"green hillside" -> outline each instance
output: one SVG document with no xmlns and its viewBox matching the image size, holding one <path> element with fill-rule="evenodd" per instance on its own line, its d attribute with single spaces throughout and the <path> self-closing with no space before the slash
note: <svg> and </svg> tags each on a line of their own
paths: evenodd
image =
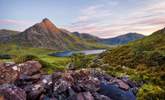
<svg viewBox="0 0 165 100">
<path fill-rule="evenodd" d="M 56 57 L 48 56 L 48 54 L 56 52 L 55 50 L 45 49 L 43 48 L 21 47 L 17 45 L 9 44 L 1 44 L 0 47 L 0 55 L 5 54 L 9 55 L 12 57 L 9 59 L 4 59 L 0 58 L 0 62 L 1 60 L 6 61 L 13 61 L 17 63 L 20 63 L 25 61 L 28 60 L 34 59 L 40 61 L 40 64 L 41 62 L 43 66 L 46 71 L 50 73 L 54 70 L 63 70 L 70 61 L 70 58 L 66 57 Z"/>
<path fill-rule="evenodd" d="M 143 39 L 138 40 L 134 42 L 132 42 L 127 45 L 121 46 L 112 50 L 113 51 L 108 51 L 106 56 L 104 56 L 104 61 L 112 65 L 120 65 L 124 66 L 135 67 L 139 65 L 140 64 L 144 64 L 148 66 L 165 66 L 164 64 L 165 64 L 165 31 L 164 31 L 165 29 L 161 29 L 163 30 L 160 30 L 147 37 L 146 37 Z"/>
<path fill-rule="evenodd" d="M 100 55 L 90 66 L 93 67 L 100 67 L 107 71 L 109 74 L 120 77 L 127 75 L 131 80 L 138 82 L 142 85 L 137 94 L 138 100 L 164 100 L 165 98 L 165 85 L 164 87 L 165 81 L 165 33 L 165 29 L 160 30 L 155 32 L 151 35 L 142 39 L 129 43 L 129 44 L 117 47 L 111 50 L 109 50 L 101 54 Z"/>
</svg>

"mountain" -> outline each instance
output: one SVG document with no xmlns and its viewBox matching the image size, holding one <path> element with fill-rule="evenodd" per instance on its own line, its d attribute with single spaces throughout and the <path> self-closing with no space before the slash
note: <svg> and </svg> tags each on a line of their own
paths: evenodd
<svg viewBox="0 0 165 100">
<path fill-rule="evenodd" d="M 97 37 L 89 34 L 88 33 L 84 33 L 74 32 L 72 34 L 86 41 L 91 42 L 96 42 L 104 44 L 112 45 L 116 45 L 127 44 L 129 42 L 134 41 L 138 39 L 140 39 L 146 36 L 144 36 L 144 35 L 136 33 L 129 33 L 122 35 L 112 38 L 105 38 L 107 39 Z"/>
<path fill-rule="evenodd" d="M 162 29 L 153 33 L 152 35 L 145 37 L 142 39 L 136 40 L 138 41 L 130 42 L 129 44 L 122 46 L 116 48 L 110 51 L 107 51 L 104 55 L 103 57 L 104 61 L 110 64 L 115 66 L 118 65 L 133 67 L 135 67 L 139 65 L 140 64 L 145 64 L 147 66 L 165 66 L 165 32 L 165 28 L 163 29 Z"/>
<path fill-rule="evenodd" d="M 19 33 L 18 31 L 14 31 L 5 29 L 1 29 L 0 32 L 0 37 L 5 37 L 11 35 L 15 35 Z"/>
<path fill-rule="evenodd" d="M 91 35 L 87 33 L 85 33 L 73 32 L 72 34 L 86 41 L 91 42 L 98 42 L 102 39 L 101 38 Z"/>
<path fill-rule="evenodd" d="M 1 29 L 0 32 L 0 44 L 3 44 L 12 40 L 12 37 L 20 33 L 21 32 L 11 30 L 3 29 Z"/>
<path fill-rule="evenodd" d="M 61 50 L 68 50 L 73 49 L 71 50 L 89 49 L 104 48 L 108 47 L 104 44 L 116 45 L 121 44 L 125 44 L 131 41 L 144 37 L 145 36 L 135 33 L 131 33 L 117 37 L 114 38 L 104 39 L 85 33 L 81 33 L 75 32 L 72 33 L 68 31 L 65 29 L 61 29 L 54 25 L 49 19 L 46 18 L 41 21 L 41 22 L 34 25 L 22 32 L 13 31 L 9 30 L 0 30 L 0 43 L 2 44 L 6 43 L 7 44 L 14 44 L 18 45 L 23 46 L 35 47 L 52 49 Z"/>
<path fill-rule="evenodd" d="M 144 35 L 136 33 L 126 33 L 128 34 L 121 35 L 113 38 L 103 39 L 102 38 L 101 43 L 107 44 L 114 45 L 127 44 L 129 42 L 134 41 L 138 39 L 140 39 L 146 36 L 144 36 Z"/>
<path fill-rule="evenodd" d="M 87 43 L 87 42 L 82 40 L 77 37 L 73 36 L 69 34 L 70 32 L 59 28 L 54 25 L 49 19 L 46 18 L 42 20 L 43 21 L 32 26 L 24 31 L 19 33 L 19 34 L 14 35 L 10 35 L 4 38 L 0 38 L 0 42 L 3 43 L 14 43 L 18 45 L 34 47 L 45 48 L 60 50 L 75 49 L 87 49 L 98 48 L 99 46 L 94 45 L 96 44 Z"/>
</svg>

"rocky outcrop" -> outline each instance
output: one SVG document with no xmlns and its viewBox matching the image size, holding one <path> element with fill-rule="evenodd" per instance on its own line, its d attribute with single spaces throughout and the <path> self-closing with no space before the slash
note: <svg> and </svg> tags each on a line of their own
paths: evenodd
<svg viewBox="0 0 165 100">
<path fill-rule="evenodd" d="M 45 75 L 40 72 L 42 66 L 36 61 L 28 61 L 26 62 L 21 64 L 7 63 L 0 63 L 1 69 L 0 71 L 5 70 L 3 74 L 1 71 L 1 76 L 5 76 L 6 77 L 1 80 L 0 90 L 0 94 L 1 94 L 0 98 L 4 98 L 6 100 L 135 100 L 136 98 L 136 92 L 133 92 L 138 89 L 137 85 L 131 81 L 126 78 L 116 78 L 111 76 L 107 74 L 103 71 L 99 69 L 89 69 L 71 70 L 60 72 L 54 72 L 54 73 L 50 75 Z M 131 83 L 131 85 L 129 84 L 127 83 Z"/>
</svg>

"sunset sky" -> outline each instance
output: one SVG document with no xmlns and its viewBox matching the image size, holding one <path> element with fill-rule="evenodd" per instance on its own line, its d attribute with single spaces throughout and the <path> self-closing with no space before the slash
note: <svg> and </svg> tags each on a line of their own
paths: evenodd
<svg viewBox="0 0 165 100">
<path fill-rule="evenodd" d="M 0 29 L 11 29 L 13 30 L 22 31 L 36 23 L 40 22 L 45 17 L 51 20 L 57 27 L 64 28 L 70 31 L 76 31 L 88 33 L 101 37 L 105 38 L 112 37 L 130 32 L 135 32 L 144 34 L 148 35 L 157 30 L 165 27 L 165 0 L 0 0 Z"/>
</svg>

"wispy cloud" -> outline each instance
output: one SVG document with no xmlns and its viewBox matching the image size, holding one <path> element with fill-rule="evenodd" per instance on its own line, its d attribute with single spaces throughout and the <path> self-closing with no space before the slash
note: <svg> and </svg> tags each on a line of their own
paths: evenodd
<svg viewBox="0 0 165 100">
<path fill-rule="evenodd" d="M 92 5 L 86 8 L 81 11 L 81 15 L 72 23 L 73 24 L 66 27 L 73 31 L 78 31 L 83 32 L 90 33 L 97 36 L 104 37 L 112 37 L 129 32 L 138 32 L 143 34 L 148 35 L 157 30 L 164 27 L 165 25 L 165 10 L 164 12 L 165 6 L 165 1 L 163 1 L 151 0 L 154 2 L 148 2 L 141 7 L 137 8 L 139 9 L 131 8 L 129 8 L 133 11 L 124 13 L 125 15 L 120 14 L 120 11 L 117 15 L 116 12 L 117 10 L 107 7 L 109 5 L 101 5 L 103 4 L 97 5 Z M 118 6 L 120 6 L 118 2 L 114 5 L 114 8 Z M 119 1 L 121 0 L 117 0 L 115 1 Z M 115 0 L 111 0 L 113 1 Z M 155 3 L 156 1 L 156 5 Z"/>
<path fill-rule="evenodd" d="M 0 19 L 0 24 L 4 24 L 3 25 L 7 24 L 8 26 L 8 24 L 11 25 L 11 24 L 14 25 L 25 25 L 33 23 L 32 21 L 25 20 L 21 20 L 7 19 Z"/>
<path fill-rule="evenodd" d="M 15 20 L 15 19 L 0 19 L 0 25 L 2 27 L 4 26 L 4 27 L 7 26 L 7 28 L 10 28 L 10 29 L 15 30 L 15 27 L 16 27 L 16 30 L 18 30 L 18 31 L 23 31 L 26 28 L 34 24 L 34 22 L 29 20 Z M 11 27 L 11 28 L 10 28 Z"/>
</svg>

